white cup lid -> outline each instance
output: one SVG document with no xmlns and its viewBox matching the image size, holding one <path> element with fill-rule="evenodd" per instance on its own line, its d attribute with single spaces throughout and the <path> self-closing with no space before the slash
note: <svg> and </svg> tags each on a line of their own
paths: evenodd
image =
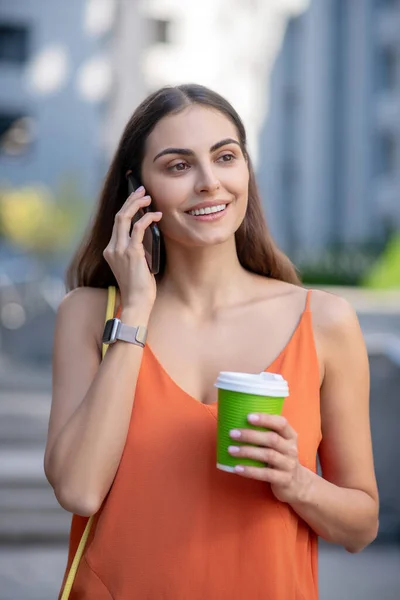
<svg viewBox="0 0 400 600">
<path fill-rule="evenodd" d="M 220 372 L 216 382 L 215 387 L 231 391 L 264 396 L 285 397 L 289 396 L 289 390 L 287 381 L 279 374 L 264 372 L 257 374 L 252 374 L 236 372 Z"/>
</svg>

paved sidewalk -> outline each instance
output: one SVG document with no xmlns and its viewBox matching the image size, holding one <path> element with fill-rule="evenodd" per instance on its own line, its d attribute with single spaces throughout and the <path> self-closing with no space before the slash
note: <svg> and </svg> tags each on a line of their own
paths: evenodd
<svg viewBox="0 0 400 600">
<path fill-rule="evenodd" d="M 400 546 L 385 546 L 375 545 L 356 555 L 351 555 L 339 548 L 321 543 L 320 556 L 320 600 L 398 600 L 400 596 Z M 56 600 L 65 567 L 66 555 L 66 547 L 61 546 L 52 546 L 0 547 L 0 600 Z"/>
<path fill-rule="evenodd" d="M 319 573 L 320 589 L 320 600 L 400 600 L 400 546 L 388 545 L 373 545 L 362 552 L 354 555 L 347 553 L 344 549 L 321 543 L 320 548 Z"/>
</svg>

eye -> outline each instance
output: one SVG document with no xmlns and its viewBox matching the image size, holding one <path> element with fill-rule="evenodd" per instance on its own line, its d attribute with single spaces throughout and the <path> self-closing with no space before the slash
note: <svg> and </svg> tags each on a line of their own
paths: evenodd
<svg viewBox="0 0 400 600">
<path fill-rule="evenodd" d="M 227 163 L 229 162 L 233 162 L 236 158 L 233 154 L 227 153 L 222 155 L 216 160 L 219 162 L 223 162 Z"/>
<path fill-rule="evenodd" d="M 180 162 L 168 167 L 168 171 L 177 172 L 181 172 L 186 170 L 191 167 L 185 162 Z"/>
</svg>

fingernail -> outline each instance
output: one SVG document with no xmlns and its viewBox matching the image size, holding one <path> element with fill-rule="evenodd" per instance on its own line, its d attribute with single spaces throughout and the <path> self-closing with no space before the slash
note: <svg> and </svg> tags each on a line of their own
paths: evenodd
<svg viewBox="0 0 400 600">
<path fill-rule="evenodd" d="M 139 192 L 144 191 L 145 187 L 144 189 L 144 186 L 139 186 L 136 190 L 136 192 Z"/>
<path fill-rule="evenodd" d="M 236 439 L 241 437 L 241 432 L 238 430 L 234 429 L 230 431 L 230 437 L 234 438 Z"/>
<path fill-rule="evenodd" d="M 234 467 L 234 471 L 237 473 L 243 473 L 244 471 L 244 467 L 239 465 L 238 465 Z"/>
<path fill-rule="evenodd" d="M 248 420 L 252 423 L 257 423 L 260 419 L 260 417 L 256 414 L 249 414 L 248 416 Z"/>
<path fill-rule="evenodd" d="M 228 448 L 228 452 L 233 453 L 238 453 L 240 449 L 239 447 L 235 446 L 229 446 Z"/>
</svg>

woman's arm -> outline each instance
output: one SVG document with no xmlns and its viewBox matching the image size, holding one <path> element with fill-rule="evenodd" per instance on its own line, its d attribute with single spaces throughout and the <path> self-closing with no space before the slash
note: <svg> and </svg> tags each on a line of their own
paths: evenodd
<svg viewBox="0 0 400 600">
<path fill-rule="evenodd" d="M 266 447 L 254 450 L 249 446 L 235 454 L 263 460 L 270 463 L 274 468 L 258 469 L 246 466 L 241 475 L 268 481 L 274 493 L 279 500 L 289 503 L 301 518 L 305 520 L 316 533 L 328 541 L 342 545 L 350 552 L 358 552 L 375 539 L 378 528 L 378 494 L 374 471 L 369 416 L 369 370 L 367 353 L 357 318 L 353 310 L 345 300 L 325 293 L 314 291 L 311 303 L 315 333 L 325 372 L 321 390 L 321 417 L 323 438 L 319 451 L 323 478 L 299 464 L 297 457 L 297 435 L 283 417 L 260 415 L 258 424 L 275 430 L 271 432 L 256 432 L 243 429 L 240 439 Z"/>
<path fill-rule="evenodd" d="M 56 324 L 53 354 L 53 394 L 48 437 L 45 456 L 45 472 L 59 502 L 67 510 L 87 517 L 97 512 L 110 488 L 118 468 L 125 443 L 133 404 L 135 389 L 143 351 L 139 346 L 128 343 L 118 342 L 110 347 L 102 363 L 100 337 L 103 329 L 106 306 L 106 291 L 87 288 L 80 288 L 67 295 L 59 307 Z M 123 310 L 120 320 L 129 325 L 147 325 L 150 312 L 145 306 Z"/>
<path fill-rule="evenodd" d="M 329 541 L 343 545 L 348 551 L 358 551 L 374 540 L 377 535 L 379 504 L 373 461 L 369 411 L 369 366 L 367 352 L 356 314 L 350 305 L 343 299 L 321 292 L 313 292 L 315 309 L 313 313 L 315 330 L 320 342 L 325 372 L 321 390 L 321 408 L 322 440 L 319 451 L 323 479 L 308 471 L 304 473 L 303 491 L 300 502 L 292 504 L 297 513 L 310 524 L 317 533 Z"/>
</svg>

